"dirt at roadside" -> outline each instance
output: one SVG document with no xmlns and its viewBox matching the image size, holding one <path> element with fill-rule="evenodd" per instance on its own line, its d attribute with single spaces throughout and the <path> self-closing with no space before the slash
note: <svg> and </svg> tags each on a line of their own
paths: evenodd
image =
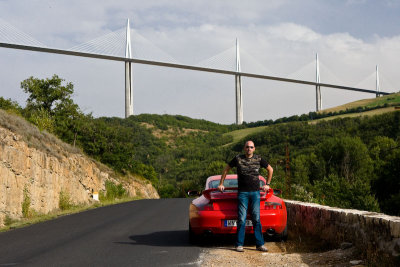
<svg viewBox="0 0 400 267">
<path fill-rule="evenodd" d="M 317 243 L 309 243 L 290 240 L 286 242 L 265 242 L 269 252 L 260 252 L 256 250 L 254 245 L 249 244 L 244 247 L 245 252 L 236 252 L 233 245 L 231 246 L 225 242 L 216 246 L 210 246 L 202 256 L 201 262 L 201 266 L 207 267 L 256 266 L 288 266 L 292 267 L 299 266 L 365 266 L 366 262 L 361 257 L 354 247 L 350 246 L 335 249 L 329 248 Z"/>
</svg>

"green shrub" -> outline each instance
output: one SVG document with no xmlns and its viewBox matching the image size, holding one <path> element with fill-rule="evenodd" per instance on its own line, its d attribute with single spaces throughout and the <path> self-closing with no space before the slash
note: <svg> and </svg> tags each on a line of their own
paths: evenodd
<svg viewBox="0 0 400 267">
<path fill-rule="evenodd" d="M 291 199 L 306 202 L 316 202 L 316 201 L 313 196 L 313 194 L 312 192 L 308 192 L 303 186 L 296 184 L 292 184 L 291 187 Z"/>
<path fill-rule="evenodd" d="M 32 215 L 31 208 L 30 210 L 31 199 L 30 197 L 28 188 L 25 186 L 23 193 L 22 211 L 23 217 L 28 218 Z"/>
<path fill-rule="evenodd" d="M 4 222 L 5 226 L 9 226 L 18 221 L 14 219 L 13 219 L 9 216 L 7 215 L 5 218 Z"/>
<path fill-rule="evenodd" d="M 160 187 L 159 192 L 159 194 L 161 198 L 171 198 L 178 197 L 179 195 L 179 191 L 177 187 L 171 184 L 164 184 Z"/>
<path fill-rule="evenodd" d="M 40 109 L 33 111 L 29 119 L 32 123 L 36 125 L 39 129 L 41 131 L 45 130 L 49 132 L 54 132 L 54 119 L 49 112 L 43 108 L 40 108 Z"/>
<path fill-rule="evenodd" d="M 10 99 L 6 99 L 0 96 L 0 109 L 2 109 L 16 114 L 21 115 L 21 111 L 22 109 L 17 102 Z"/>
<path fill-rule="evenodd" d="M 61 191 L 60 190 L 59 199 L 59 208 L 62 210 L 67 210 L 69 209 L 74 206 L 72 205 L 70 196 L 67 192 Z"/>
<path fill-rule="evenodd" d="M 100 192 L 99 196 L 100 200 L 113 200 L 117 198 L 125 197 L 127 194 L 127 192 L 125 188 L 124 189 L 122 184 L 120 184 L 116 185 L 114 182 L 110 181 L 106 181 L 105 184 L 105 194 L 102 192 Z"/>
</svg>

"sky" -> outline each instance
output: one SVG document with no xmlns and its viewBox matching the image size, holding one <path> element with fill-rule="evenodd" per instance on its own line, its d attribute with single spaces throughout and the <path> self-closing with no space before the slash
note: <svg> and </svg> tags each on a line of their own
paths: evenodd
<svg viewBox="0 0 400 267">
<path fill-rule="evenodd" d="M 321 82 L 376 90 L 376 68 L 378 64 L 381 90 L 387 92 L 398 92 L 400 87 L 398 66 L 400 61 L 400 0 L 290 0 L 247 1 L 231 0 L 208 0 L 200 1 L 168 0 L 148 1 L 130 0 L 88 0 L 84 1 L 70 0 L 0 0 L 0 42 L 5 42 L 1 32 L 5 24 L 13 26 L 50 48 L 68 49 L 117 31 L 122 32 L 129 18 L 132 31 L 132 48 L 134 57 L 163 61 L 166 55 L 178 63 L 192 65 L 200 64 L 215 68 L 234 68 L 236 38 L 240 45 L 241 71 L 305 80 L 315 81 L 315 57 L 319 54 Z M 124 63 L 101 60 L 0 48 L 0 96 L 14 100 L 24 107 L 27 96 L 20 87 L 20 82 L 32 76 L 42 79 L 56 75 L 75 85 L 73 99 L 85 113 L 91 113 L 96 117 L 124 117 L 125 111 Z M 235 81 L 234 76 L 133 64 L 133 107 L 135 115 L 144 113 L 182 115 L 224 124 L 235 123 Z M 315 87 L 242 77 L 244 122 L 274 119 L 315 111 Z M 322 87 L 322 107 L 328 108 L 356 100 L 375 97 L 376 95 Z M 114 40 L 122 49 L 124 44 Z"/>
</svg>

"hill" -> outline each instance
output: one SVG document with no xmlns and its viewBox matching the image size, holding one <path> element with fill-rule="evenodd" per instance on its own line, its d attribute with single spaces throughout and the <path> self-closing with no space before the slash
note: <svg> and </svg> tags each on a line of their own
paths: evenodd
<svg viewBox="0 0 400 267">
<path fill-rule="evenodd" d="M 71 145 L 79 147 L 85 154 L 105 164 L 119 175 L 135 174 L 147 178 L 157 189 L 161 197 L 185 197 L 188 189 L 202 190 L 206 177 L 221 173 L 227 162 L 242 151 L 244 139 L 252 139 L 256 143 L 258 153 L 266 157 L 274 169 L 273 188 L 284 188 L 284 197 L 334 206 L 354 208 L 375 211 L 381 210 L 390 214 L 400 214 L 400 189 L 395 178 L 400 176 L 398 167 L 400 160 L 400 112 L 390 112 L 378 115 L 350 118 L 337 118 L 309 123 L 318 119 L 353 113 L 381 108 L 380 104 L 367 105 L 334 113 L 311 113 L 276 119 L 238 125 L 222 125 L 202 120 L 193 119 L 183 116 L 142 114 L 124 119 L 118 118 L 94 118 L 89 114 L 83 114 L 71 98 L 61 99 L 53 106 L 33 100 L 24 108 L 9 100 L 0 100 L 0 106 L 17 112 L 42 129 L 46 129 Z M 383 107 L 397 101 L 397 96 L 392 96 L 393 100 L 385 97 Z"/>
<path fill-rule="evenodd" d="M 229 145 L 237 142 L 245 138 L 246 136 L 260 132 L 261 132 L 266 129 L 267 126 L 259 126 L 261 127 L 256 127 L 240 129 L 224 133 L 224 136 L 229 136 L 233 138 L 231 143 L 225 144 L 228 145 Z"/>
<path fill-rule="evenodd" d="M 46 132 L 42 132 L 19 116 L 0 110 L 0 228 L 8 222 L 37 214 L 44 214 L 70 206 L 94 203 L 93 197 L 94 191 L 106 195 L 110 193 L 108 185 L 120 185 L 131 197 L 138 196 L 146 198 L 158 198 L 158 194 L 149 182 L 140 177 L 128 176 L 121 176 L 108 167 L 87 157 L 77 148 L 63 142 L 54 136 Z"/>
<path fill-rule="evenodd" d="M 397 94 L 392 94 L 375 98 L 365 99 L 352 102 L 346 104 L 331 108 L 322 110 L 318 113 L 338 112 L 352 109 L 363 108 L 367 108 L 380 107 L 384 108 L 388 106 L 400 106 L 400 93 L 395 93 Z"/>
<path fill-rule="evenodd" d="M 309 114 L 295 115 L 288 118 L 281 118 L 274 121 L 270 120 L 261 121 L 249 123 L 245 123 L 244 128 L 225 133 L 224 136 L 231 136 L 234 143 L 244 138 L 250 134 L 262 131 L 269 125 L 298 121 L 307 121 L 312 124 L 317 123 L 321 121 L 332 120 L 339 118 L 345 118 L 377 115 L 395 111 L 400 109 L 400 93 L 397 93 L 377 98 L 367 99 L 352 102 L 339 106 L 323 110 L 319 112 L 310 112 Z"/>
<path fill-rule="evenodd" d="M 311 123 L 307 121 L 298 121 L 272 124 L 268 126 L 239 129 L 232 125 L 212 125 L 213 129 L 208 130 L 201 126 L 204 122 L 200 120 L 186 119 L 191 122 L 181 129 L 178 123 L 182 118 L 178 116 L 162 115 L 169 122 L 160 127 L 154 125 L 154 119 L 161 116 L 151 115 L 151 120 L 138 116 L 133 116 L 125 120 L 139 122 L 160 142 L 161 150 L 147 153 L 141 160 L 154 168 L 159 177 L 158 188 L 162 197 L 183 197 L 188 189 L 203 189 L 206 177 L 220 173 L 228 161 L 237 154 L 241 153 L 244 139 L 252 139 L 256 145 L 256 152 L 267 157 L 274 170 L 273 187 L 284 189 L 284 197 L 288 198 L 340 207 L 384 212 L 395 215 L 400 214 L 398 206 L 400 188 L 396 181 L 399 175 L 400 157 L 400 112 L 388 112 L 382 114 L 360 117 L 349 118 L 332 117 L 328 120 Z M 289 170 L 286 166 L 286 145 L 289 149 Z"/>
<path fill-rule="evenodd" d="M 314 120 L 309 122 L 309 123 L 313 124 L 317 123 L 321 121 L 333 120 L 339 118 L 353 118 L 367 116 L 371 116 L 378 115 L 399 110 L 400 109 L 395 106 L 390 106 L 392 107 L 386 107 L 378 108 L 361 112 L 347 113 L 338 115 L 330 116 L 319 119 Z"/>
</svg>

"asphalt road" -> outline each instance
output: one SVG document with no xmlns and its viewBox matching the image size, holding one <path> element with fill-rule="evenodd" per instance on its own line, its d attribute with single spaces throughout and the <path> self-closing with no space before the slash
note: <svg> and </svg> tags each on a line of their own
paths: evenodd
<svg viewBox="0 0 400 267">
<path fill-rule="evenodd" d="M 12 266 L 16 265 L 29 266 L 197 266 L 199 257 L 204 248 L 189 245 L 187 227 L 188 229 L 188 210 L 190 199 L 162 199 L 158 200 L 141 200 L 95 209 L 78 214 L 64 216 L 54 220 L 6 232 L 0 234 L 0 266 Z"/>
</svg>

